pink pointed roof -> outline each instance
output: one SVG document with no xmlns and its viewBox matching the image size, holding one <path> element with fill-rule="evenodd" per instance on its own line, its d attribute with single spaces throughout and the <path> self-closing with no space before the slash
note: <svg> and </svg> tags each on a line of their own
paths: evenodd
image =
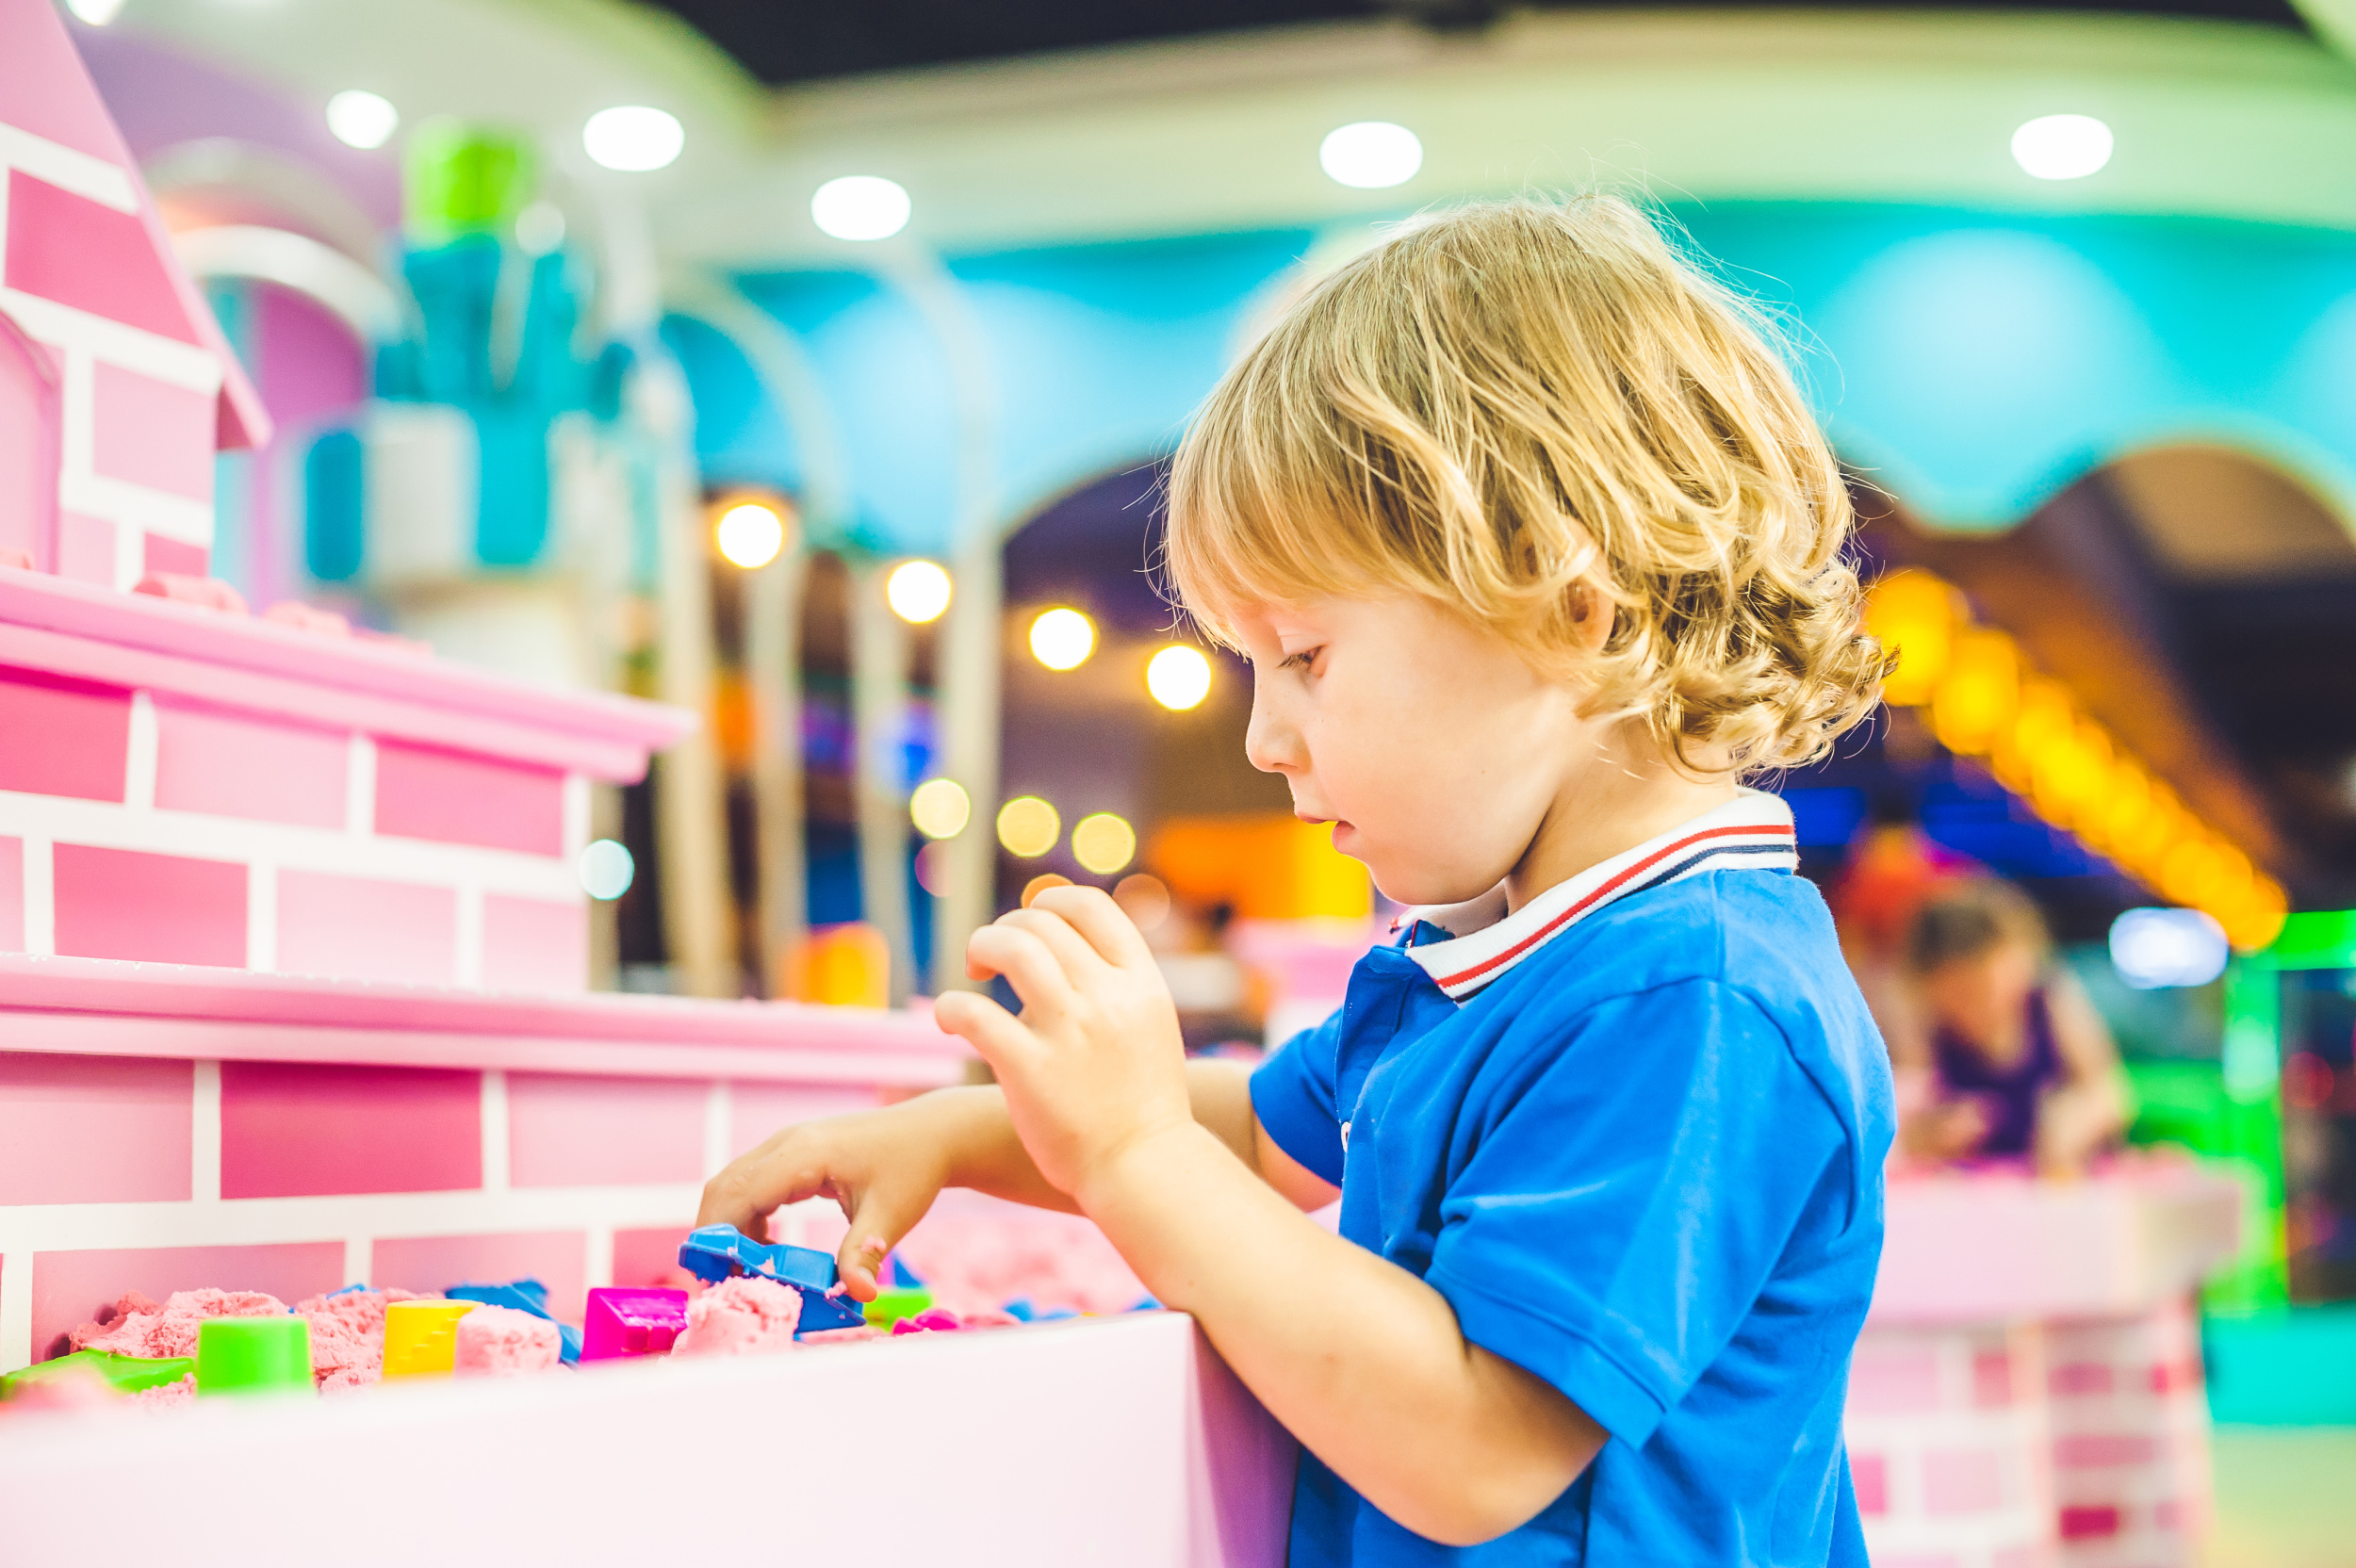
<svg viewBox="0 0 2356 1568">
<path fill-rule="evenodd" d="M 115 166 L 129 178 L 139 204 L 138 216 L 163 282 L 179 306 L 192 338 L 220 359 L 223 379 L 220 395 L 217 443 L 222 449 L 261 446 L 270 439 L 272 423 L 197 285 L 177 259 L 160 215 L 57 10 L 48 0 L 0 0 L 0 122 Z"/>
</svg>

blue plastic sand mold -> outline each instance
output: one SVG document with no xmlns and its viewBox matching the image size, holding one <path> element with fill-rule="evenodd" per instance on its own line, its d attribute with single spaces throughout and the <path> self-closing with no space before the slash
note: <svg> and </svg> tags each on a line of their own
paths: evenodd
<svg viewBox="0 0 2356 1568">
<path fill-rule="evenodd" d="M 741 1271 L 791 1286 L 802 1295 L 803 1304 L 797 1334 L 864 1325 L 861 1305 L 843 1297 L 826 1295 L 839 1282 L 834 1259 L 826 1252 L 783 1244 L 766 1244 L 755 1241 L 731 1225 L 711 1225 L 693 1230 L 678 1254 L 681 1268 L 712 1284 Z"/>
</svg>

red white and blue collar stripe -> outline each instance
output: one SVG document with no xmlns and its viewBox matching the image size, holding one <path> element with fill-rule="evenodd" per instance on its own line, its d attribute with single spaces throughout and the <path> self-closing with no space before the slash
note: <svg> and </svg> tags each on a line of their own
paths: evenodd
<svg viewBox="0 0 2356 1568">
<path fill-rule="evenodd" d="M 1405 910 L 1392 925 L 1409 935 L 1408 953 L 1452 1000 L 1465 1001 L 1552 939 L 1609 905 L 1644 890 L 1710 871 L 1731 868 L 1792 874 L 1798 866 L 1792 811 L 1778 796 L 1746 789 L 1736 799 L 1548 889 L 1519 909 L 1507 913 L 1504 887 L 1460 905 Z M 1421 927 L 1436 928 L 1445 939 L 1414 942 Z"/>
</svg>

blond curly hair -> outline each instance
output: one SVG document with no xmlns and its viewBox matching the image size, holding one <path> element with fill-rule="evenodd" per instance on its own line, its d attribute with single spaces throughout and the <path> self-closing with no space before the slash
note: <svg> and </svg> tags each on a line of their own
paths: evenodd
<svg viewBox="0 0 2356 1568">
<path fill-rule="evenodd" d="M 1742 773 L 1806 763 L 1872 710 L 1891 658 L 1860 629 L 1860 584 L 1843 551 L 1855 521 L 1843 476 L 1759 312 L 1679 253 L 1628 200 L 1598 193 L 1557 204 L 1527 199 L 1463 205 L 1408 224 L 1313 287 L 1224 376 L 1186 434 L 1170 479 L 1166 569 L 1180 600 L 1212 637 L 1234 645 L 1232 617 L 1246 606 L 1385 589 L 1420 592 L 1512 638 L 1540 671 L 1585 683 L 1589 713 L 1637 717 L 1688 767 L 1701 747 Z M 1582 653 L 1574 630 L 1590 593 L 1614 607 L 1613 626 L 1599 653 Z"/>
</svg>

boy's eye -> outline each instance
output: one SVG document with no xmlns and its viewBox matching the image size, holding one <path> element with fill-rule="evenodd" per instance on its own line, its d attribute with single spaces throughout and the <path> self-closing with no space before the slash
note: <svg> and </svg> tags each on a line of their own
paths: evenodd
<svg viewBox="0 0 2356 1568">
<path fill-rule="evenodd" d="M 1284 659 L 1280 667 L 1308 669 L 1314 662 L 1317 655 L 1322 651 L 1322 647 L 1315 647 L 1289 655 Z"/>
</svg>

